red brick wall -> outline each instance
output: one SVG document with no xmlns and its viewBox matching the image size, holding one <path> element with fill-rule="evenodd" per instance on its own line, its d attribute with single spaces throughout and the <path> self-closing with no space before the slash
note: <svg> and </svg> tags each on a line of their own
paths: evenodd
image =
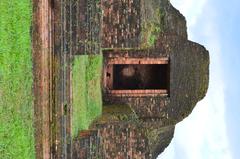
<svg viewBox="0 0 240 159">
<path fill-rule="evenodd" d="M 140 30 L 141 26 L 140 21 L 140 0 L 102 0 L 103 19 L 102 30 L 102 47 L 105 48 L 124 48 L 137 47 L 139 42 L 140 34 Z"/>
</svg>

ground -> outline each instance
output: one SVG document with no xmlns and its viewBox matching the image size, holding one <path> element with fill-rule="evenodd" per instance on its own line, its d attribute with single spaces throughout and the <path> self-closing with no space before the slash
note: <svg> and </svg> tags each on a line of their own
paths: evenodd
<svg viewBox="0 0 240 159">
<path fill-rule="evenodd" d="M 20 4 L 18 0 L 1 0 L 0 3 L 0 71 L 0 159 L 27 159 L 34 158 L 34 141 L 33 118 L 32 75 L 31 47 L 30 38 L 31 12 L 31 2 L 28 0 L 22 0 Z"/>
</svg>

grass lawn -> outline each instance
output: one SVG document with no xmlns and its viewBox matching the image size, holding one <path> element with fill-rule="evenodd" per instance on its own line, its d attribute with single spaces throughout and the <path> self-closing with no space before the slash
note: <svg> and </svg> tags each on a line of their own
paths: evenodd
<svg viewBox="0 0 240 159">
<path fill-rule="evenodd" d="M 35 157 L 34 150 L 33 109 L 32 82 L 32 72 L 31 49 L 30 36 L 31 14 L 31 1 L 27 0 L 0 0 L 0 159 L 31 159 Z"/>
<path fill-rule="evenodd" d="M 73 119 L 73 135 L 75 138 L 80 130 L 86 130 L 93 120 L 101 114 L 102 108 L 102 103 L 101 88 L 100 84 L 101 80 L 102 58 L 102 55 L 89 56 L 85 55 L 83 56 L 75 56 L 74 62 L 73 65 L 73 116 L 72 121 Z"/>
</svg>

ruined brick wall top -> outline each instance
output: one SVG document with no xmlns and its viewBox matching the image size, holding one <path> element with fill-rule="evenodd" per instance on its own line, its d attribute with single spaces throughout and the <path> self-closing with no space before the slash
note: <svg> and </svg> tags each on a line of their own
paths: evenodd
<svg viewBox="0 0 240 159">
<path fill-rule="evenodd" d="M 206 95 L 208 89 L 209 77 L 209 54 L 207 50 L 202 46 L 196 43 L 189 41 L 182 41 L 177 37 L 168 37 L 168 41 L 169 39 L 168 45 L 173 47 L 169 48 L 171 53 L 170 56 L 171 60 L 171 64 L 172 70 L 170 75 L 171 79 L 170 83 L 172 84 L 170 88 L 171 94 L 171 100 L 169 108 L 167 111 L 167 113 L 170 119 L 174 119 L 176 122 L 180 122 L 182 120 L 190 114 L 197 103 L 199 101 Z"/>
<path fill-rule="evenodd" d="M 74 143 L 74 152 L 73 157 L 76 159 L 100 158 L 109 159 L 117 158 L 116 159 L 134 158 L 143 159 L 150 158 L 149 155 L 148 143 L 146 138 L 142 132 L 134 125 L 123 122 L 116 123 L 110 123 L 102 124 L 98 125 L 96 129 L 94 134 L 90 133 L 88 136 L 76 139 Z M 98 143 L 95 142 L 98 141 Z"/>
<path fill-rule="evenodd" d="M 174 126 L 166 127 L 159 127 L 158 124 L 159 121 L 154 122 L 150 121 L 131 121 L 126 122 L 108 122 L 94 125 L 94 130 L 89 131 L 87 135 L 77 138 L 74 142 L 74 151 L 73 155 L 74 159 L 100 158 L 109 159 L 115 158 L 118 159 L 123 159 L 127 158 L 134 159 L 155 159 L 165 148 L 170 142 L 173 136 L 174 130 Z"/>
<path fill-rule="evenodd" d="M 102 22 L 102 47 L 105 48 L 151 48 L 155 46 L 155 41 L 158 37 L 160 33 L 166 33 L 180 36 L 187 39 L 186 21 L 182 14 L 172 6 L 168 0 L 131 0 L 127 1 L 123 0 L 102 0 L 103 21 Z"/>
</svg>

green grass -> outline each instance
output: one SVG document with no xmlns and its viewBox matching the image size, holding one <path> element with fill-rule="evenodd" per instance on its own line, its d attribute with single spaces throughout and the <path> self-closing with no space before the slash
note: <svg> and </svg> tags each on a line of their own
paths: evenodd
<svg viewBox="0 0 240 159">
<path fill-rule="evenodd" d="M 27 0 L 0 0 L 0 159 L 27 159 L 34 158 L 34 146 L 33 113 L 32 79 L 32 69 L 30 36 L 31 14 L 31 1 Z"/>
<path fill-rule="evenodd" d="M 76 137 L 80 130 L 86 130 L 95 118 L 96 119 L 101 113 L 102 105 L 101 90 L 100 81 L 101 83 L 102 55 L 90 56 L 85 55 L 83 56 L 75 56 L 73 67 L 73 81 L 72 85 L 73 89 L 73 115 L 72 119 L 73 123 L 73 136 Z"/>
</svg>

